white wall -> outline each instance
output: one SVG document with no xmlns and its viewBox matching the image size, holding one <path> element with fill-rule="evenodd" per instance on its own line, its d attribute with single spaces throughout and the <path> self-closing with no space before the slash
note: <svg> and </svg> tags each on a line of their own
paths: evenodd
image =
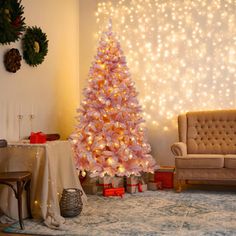
<svg viewBox="0 0 236 236">
<path fill-rule="evenodd" d="M 8 49 L 13 48 L 18 48 L 22 54 L 21 41 L 7 45 L 0 45 L 0 138 L 6 138 L 9 140 L 17 140 L 19 135 L 19 126 L 17 118 L 19 111 L 19 107 L 21 107 L 23 118 L 21 126 L 21 137 L 29 135 L 31 130 L 29 115 L 33 109 L 34 116 L 33 125 L 33 131 L 42 131 L 46 133 L 50 133 L 59 132 L 64 139 L 73 131 L 75 111 L 78 104 L 79 95 L 79 71 L 78 67 L 79 59 L 79 4 L 77 0 L 40 0 L 42 1 L 33 0 L 29 1 L 23 0 L 25 21 L 28 26 L 38 26 L 46 33 L 49 41 L 48 53 L 43 63 L 35 67 L 31 67 L 22 60 L 21 69 L 15 73 L 10 73 L 5 70 L 3 63 L 3 56 Z"/>
<path fill-rule="evenodd" d="M 86 85 L 87 75 L 98 45 L 98 38 L 94 34 L 99 34 L 106 29 L 110 17 L 113 22 L 113 29 L 117 34 L 128 63 L 133 79 L 136 83 L 136 87 L 139 92 L 139 100 L 144 109 L 144 117 L 147 122 L 149 141 L 153 149 L 152 153 L 160 165 L 172 165 L 174 160 L 170 150 L 170 145 L 177 140 L 177 115 L 187 111 L 197 110 L 220 109 L 231 109 L 236 107 L 236 84 L 235 80 L 236 64 L 236 6 L 235 1 L 199 0 L 182 1 L 174 0 L 169 1 L 149 0 L 114 0 L 110 1 L 104 0 L 88 0 L 80 2 L 80 57 L 83 62 L 80 66 L 81 89 Z"/>
</svg>

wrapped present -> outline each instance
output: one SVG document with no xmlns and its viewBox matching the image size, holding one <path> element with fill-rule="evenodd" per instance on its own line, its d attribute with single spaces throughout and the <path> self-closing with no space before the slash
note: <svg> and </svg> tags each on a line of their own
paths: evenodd
<svg viewBox="0 0 236 236">
<path fill-rule="evenodd" d="M 147 184 L 140 184 L 139 182 L 138 186 L 138 190 L 139 192 L 143 192 L 147 191 Z"/>
<path fill-rule="evenodd" d="M 162 182 L 160 181 L 156 182 L 154 181 L 150 181 L 148 184 L 148 190 L 150 190 L 154 191 L 163 189 L 162 184 Z"/>
<path fill-rule="evenodd" d="M 98 193 L 98 189 L 97 185 L 98 177 L 90 177 L 88 174 L 84 177 L 86 178 L 82 181 L 81 182 L 82 187 L 84 190 L 86 194 L 96 194 Z"/>
<path fill-rule="evenodd" d="M 155 173 L 154 181 L 157 182 L 162 182 L 162 188 L 173 188 L 174 186 L 174 177 L 173 179 L 174 175 L 174 171 L 175 169 L 174 167 L 166 166 L 162 166 L 161 168 L 160 166 L 160 170 L 159 168 Z"/>
<path fill-rule="evenodd" d="M 152 182 L 155 182 L 155 173 L 149 173 L 149 175 L 148 180 Z"/>
<path fill-rule="evenodd" d="M 144 172 L 142 175 L 142 178 L 144 181 L 146 185 L 149 181 L 149 174 L 151 173 Z"/>
<path fill-rule="evenodd" d="M 104 185 L 108 185 L 112 183 L 112 177 L 108 176 L 103 176 L 105 177 L 99 177 L 98 180 L 98 184 Z"/>
<path fill-rule="evenodd" d="M 127 184 L 127 192 L 130 193 L 142 192 L 147 191 L 147 184 L 143 184 L 139 183 L 137 184 L 132 184 L 134 185 L 130 184 Z"/>
<path fill-rule="evenodd" d="M 126 188 L 127 186 L 127 191 L 128 193 L 143 192 L 147 190 L 147 186 L 144 181 L 143 178 L 136 176 L 131 176 L 127 178 L 127 183 Z"/>
<path fill-rule="evenodd" d="M 118 196 L 123 197 L 123 196 L 125 193 L 125 191 L 123 187 L 121 188 L 107 188 L 103 190 L 103 196 L 107 197 L 112 196 Z"/>
<path fill-rule="evenodd" d="M 156 191 L 158 189 L 157 186 L 156 182 L 152 181 L 154 182 L 149 182 L 148 185 L 148 190 Z"/>
<path fill-rule="evenodd" d="M 137 184 L 139 183 L 139 177 L 137 176 L 129 176 L 131 177 L 127 177 L 127 185 L 129 185 L 134 184 L 132 185 Z"/>
<path fill-rule="evenodd" d="M 127 177 L 126 186 L 126 191 L 129 193 L 134 193 L 138 192 L 138 188 L 139 178 L 138 176 L 129 176 L 131 177 Z"/>
<path fill-rule="evenodd" d="M 125 178 L 116 176 L 111 179 L 111 183 L 113 188 L 120 188 L 124 187 L 124 179 Z"/>
<path fill-rule="evenodd" d="M 32 144 L 41 143 L 45 143 L 46 141 L 46 136 L 45 134 L 41 132 L 36 132 L 38 133 L 31 132 L 30 139 L 30 143 Z"/>
<path fill-rule="evenodd" d="M 98 190 L 97 186 L 95 185 L 97 184 L 83 184 L 82 187 L 85 193 L 88 194 L 94 195 L 97 194 Z"/>
<path fill-rule="evenodd" d="M 112 177 L 108 176 L 103 176 L 105 177 L 99 177 L 98 179 L 98 183 L 96 184 L 98 188 L 98 193 L 102 193 L 104 189 L 108 188 L 112 188 Z"/>
<path fill-rule="evenodd" d="M 127 191 L 129 193 L 134 193 L 138 192 L 138 184 L 133 184 L 135 185 L 128 184 L 130 185 L 127 184 L 126 192 Z"/>
<path fill-rule="evenodd" d="M 157 187 L 157 189 L 162 190 L 163 188 L 163 183 L 161 181 L 157 181 L 156 183 Z"/>
</svg>

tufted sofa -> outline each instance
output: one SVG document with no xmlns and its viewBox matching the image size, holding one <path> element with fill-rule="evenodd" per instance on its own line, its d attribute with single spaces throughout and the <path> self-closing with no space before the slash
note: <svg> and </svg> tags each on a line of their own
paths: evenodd
<svg viewBox="0 0 236 236">
<path fill-rule="evenodd" d="M 220 181 L 218 180 L 236 181 L 236 110 L 218 110 L 216 111 L 208 111 L 190 112 L 178 116 L 178 122 L 179 142 L 174 143 L 171 147 L 172 152 L 175 157 L 177 187 L 177 191 L 180 192 L 183 184 L 186 184 L 188 180 L 213 180 Z"/>
</svg>

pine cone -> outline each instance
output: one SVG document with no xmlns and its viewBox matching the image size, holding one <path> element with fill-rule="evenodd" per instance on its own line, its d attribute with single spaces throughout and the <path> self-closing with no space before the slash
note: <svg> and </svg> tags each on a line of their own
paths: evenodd
<svg viewBox="0 0 236 236">
<path fill-rule="evenodd" d="M 21 65 L 21 60 L 22 58 L 20 54 L 18 49 L 12 48 L 14 49 L 11 49 L 5 54 L 4 59 L 4 64 L 7 71 L 14 73 L 18 70 L 20 69 Z"/>
</svg>

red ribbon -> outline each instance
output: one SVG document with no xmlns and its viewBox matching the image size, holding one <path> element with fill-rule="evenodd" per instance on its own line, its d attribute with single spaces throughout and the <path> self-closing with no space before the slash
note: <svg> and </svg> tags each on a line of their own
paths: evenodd
<svg viewBox="0 0 236 236">
<path fill-rule="evenodd" d="M 138 187 L 138 191 L 141 192 L 143 192 L 142 188 L 142 184 L 140 183 L 136 184 L 127 184 L 128 187 Z"/>
<path fill-rule="evenodd" d="M 139 192 L 143 192 L 142 188 L 142 184 L 140 182 L 138 185 L 138 190 Z"/>
<path fill-rule="evenodd" d="M 100 186 L 101 186 L 105 188 L 112 188 L 112 184 L 111 183 L 107 184 L 98 184 L 98 183 L 95 185 Z"/>
</svg>

